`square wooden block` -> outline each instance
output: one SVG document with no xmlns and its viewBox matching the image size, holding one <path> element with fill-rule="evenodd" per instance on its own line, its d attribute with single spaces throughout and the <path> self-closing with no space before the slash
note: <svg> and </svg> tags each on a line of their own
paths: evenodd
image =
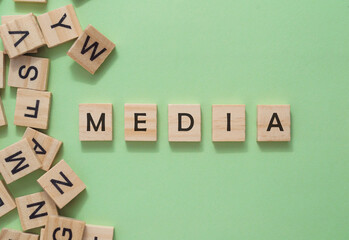
<svg viewBox="0 0 349 240">
<path fill-rule="evenodd" d="M 15 111 L 14 124 L 19 126 L 34 127 L 32 128 L 47 129 L 48 127 L 48 123 L 50 110 L 51 96 L 51 92 L 47 92 L 25 89 L 17 89 L 17 95 Z"/>
<path fill-rule="evenodd" d="M 0 26 L 0 35 L 7 53 L 11 59 L 12 58 L 21 55 L 27 52 L 40 47 L 45 44 L 43 36 L 39 27 L 33 14 L 28 14 L 24 16 L 16 19 Z"/>
<path fill-rule="evenodd" d="M 37 240 L 39 239 L 39 235 L 33 234 L 25 233 L 15 230 L 4 228 L 3 228 L 0 233 L 0 239 L 3 240 Z"/>
<path fill-rule="evenodd" d="M 291 141 L 291 133 L 290 128 L 291 124 L 290 111 L 290 105 L 257 105 L 257 113 L 258 117 L 257 124 L 257 141 Z"/>
<path fill-rule="evenodd" d="M 47 84 L 49 65 L 49 58 L 43 58 L 27 56 L 20 56 L 9 60 L 10 61 L 8 79 L 8 85 L 12 87 L 26 88 L 30 89 L 39 90 L 47 90 Z"/>
<path fill-rule="evenodd" d="M 24 15 L 5 15 L 1 16 L 1 24 L 7 24 L 7 23 L 19 18 L 26 16 Z M 38 51 L 38 49 L 34 49 L 34 50 L 29 51 L 26 53 L 37 53 Z M 8 54 L 6 52 L 5 46 L 4 49 L 4 54 Z"/>
<path fill-rule="evenodd" d="M 0 89 L 4 88 L 5 86 L 5 61 L 4 52 L 2 51 L 0 51 Z"/>
<path fill-rule="evenodd" d="M 157 104 L 125 104 L 124 107 L 125 141 L 157 141 Z"/>
<path fill-rule="evenodd" d="M 201 108 L 199 104 L 168 104 L 168 140 L 171 142 L 201 142 Z"/>
<path fill-rule="evenodd" d="M 3 126 L 7 125 L 7 121 L 4 109 L 3 103 L 1 97 L 0 98 L 0 127 Z"/>
<path fill-rule="evenodd" d="M 79 104 L 79 137 L 80 141 L 112 141 L 113 137 L 113 123 L 112 104 Z"/>
<path fill-rule="evenodd" d="M 100 226 L 86 224 L 84 234 L 83 236 L 83 240 L 113 240 L 114 231 L 114 227 Z"/>
<path fill-rule="evenodd" d="M 14 199 L 6 187 L 2 180 L 0 180 L 0 218 L 11 211 L 16 208 L 16 204 Z"/>
<path fill-rule="evenodd" d="M 56 216 L 49 216 L 48 219 L 46 227 L 44 233 L 44 239 L 48 240 L 53 239 L 63 239 L 76 240 L 80 240 L 82 239 L 85 227 L 85 222 L 69 218 Z"/>
<path fill-rule="evenodd" d="M 92 74 L 94 74 L 101 65 L 109 55 L 115 47 L 115 44 L 112 42 L 91 25 L 88 25 L 84 32 L 82 34 L 76 41 L 70 49 L 67 54 L 75 61 Z"/>
<path fill-rule="evenodd" d="M 64 207 L 67 204 L 86 188 L 86 186 L 64 160 L 62 160 L 52 168 L 46 173 L 37 180 L 37 181 L 45 191 L 53 200 L 60 209 Z"/>
<path fill-rule="evenodd" d="M 47 221 L 47 217 L 50 215 L 58 215 L 57 209 L 55 204 L 49 196 L 44 192 L 40 192 L 32 194 L 16 198 L 16 203 L 21 224 L 22 228 L 24 231 L 38 227 L 45 226 Z"/>
<path fill-rule="evenodd" d="M 212 142 L 240 142 L 245 141 L 245 105 L 212 105 Z"/>
<path fill-rule="evenodd" d="M 37 157 L 41 162 L 42 166 L 40 167 L 47 172 L 50 168 L 62 144 L 62 142 L 56 139 L 38 131 L 31 128 L 27 128 L 24 134 L 23 138 L 27 139 L 31 147 L 34 151 Z"/>
<path fill-rule="evenodd" d="M 40 26 L 45 39 L 46 43 L 49 48 L 62 44 L 73 39 L 78 38 L 82 34 L 82 30 L 78 19 L 73 6 L 71 4 L 66 6 L 56 9 L 41 15 L 37 17 Z"/>
<path fill-rule="evenodd" d="M 41 167 L 41 163 L 36 157 L 27 140 L 28 139 L 23 139 L 18 142 L 0 151 L 0 170 L 3 177 L 6 183 L 9 184 L 33 172 Z"/>
</svg>

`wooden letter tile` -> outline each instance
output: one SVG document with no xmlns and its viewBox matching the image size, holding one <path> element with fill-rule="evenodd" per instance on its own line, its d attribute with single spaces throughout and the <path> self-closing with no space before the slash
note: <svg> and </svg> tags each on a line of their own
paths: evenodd
<svg viewBox="0 0 349 240">
<path fill-rule="evenodd" d="M 183 105 L 175 104 L 168 104 L 168 138 L 170 142 L 201 142 L 201 108 L 199 104 L 194 104 L 190 105 L 190 104 Z"/>
<path fill-rule="evenodd" d="M 0 218 L 14 209 L 16 208 L 16 205 L 14 200 L 12 196 L 7 189 L 4 183 L 0 179 Z"/>
<path fill-rule="evenodd" d="M 79 104 L 79 135 L 80 141 L 112 141 L 113 137 L 112 109 L 112 104 Z"/>
<path fill-rule="evenodd" d="M 77 38 L 82 34 L 82 30 L 73 6 L 71 4 L 66 6 L 59 8 L 44 14 L 37 17 L 38 21 L 43 33 L 46 43 L 49 48 L 54 47 L 60 44 L 62 44 L 70 40 Z"/>
<path fill-rule="evenodd" d="M 245 105 L 212 105 L 212 142 L 238 142 L 245 141 Z"/>
<path fill-rule="evenodd" d="M 84 233 L 83 238 L 83 240 L 113 240 L 114 231 L 114 227 L 98 226 L 86 224 Z"/>
<path fill-rule="evenodd" d="M 23 138 L 27 139 L 31 147 L 34 151 L 39 161 L 40 160 L 42 164 L 41 170 L 42 169 L 48 171 L 50 168 L 62 144 L 62 142 L 56 139 L 38 131 L 31 128 L 27 128 L 24 134 Z"/>
<path fill-rule="evenodd" d="M 7 23 L 19 18 L 26 16 L 24 15 L 3 15 L 5 16 L 1 16 L 1 24 L 7 24 Z M 29 51 L 26 53 L 37 53 L 38 51 L 38 49 L 34 49 L 34 50 Z M 7 54 L 5 48 L 4 49 L 4 54 Z"/>
<path fill-rule="evenodd" d="M 64 160 L 62 160 L 41 177 L 37 181 L 46 192 L 53 200 L 60 209 L 64 207 L 67 204 L 86 188 L 86 186 L 74 172 Z"/>
<path fill-rule="evenodd" d="M 0 151 L 0 169 L 1 173 L 7 184 L 9 184 L 33 172 L 41 167 L 41 163 L 36 157 L 27 140 L 28 139 L 23 139 L 18 142 Z"/>
<path fill-rule="evenodd" d="M 69 56 L 83 67 L 93 75 L 96 71 L 105 60 L 115 47 L 115 44 L 108 39 L 92 26 L 89 24 L 83 33 L 76 41 L 73 45 L 68 52 L 68 56 Z"/>
<path fill-rule="evenodd" d="M 291 123 L 290 112 L 290 105 L 257 105 L 257 116 L 258 114 L 257 126 L 258 132 L 257 141 L 290 141 L 291 137 L 290 127 Z"/>
<path fill-rule="evenodd" d="M 51 94 L 50 92 L 46 92 L 26 89 L 17 89 L 17 97 L 16 102 L 15 113 L 14 124 L 20 126 L 24 126 L 42 129 L 47 129 L 48 127 L 49 114 L 50 110 Z"/>
<path fill-rule="evenodd" d="M 48 219 L 46 227 L 44 233 L 44 239 L 49 240 L 61 239 L 76 240 L 82 240 L 83 235 L 85 226 L 85 222 L 69 218 L 56 216 L 49 216 Z"/>
<path fill-rule="evenodd" d="M 9 72 L 8 79 L 8 85 L 12 87 L 26 88 L 30 89 L 41 90 L 47 90 L 47 84 L 49 65 L 49 58 L 42 58 L 27 56 L 20 56 L 10 60 Z"/>
<path fill-rule="evenodd" d="M 12 58 L 21 55 L 27 52 L 40 47 L 45 44 L 43 36 L 39 27 L 33 14 L 28 14 L 24 16 L 9 22 L 0 26 L 0 35 L 7 53 L 11 59 Z"/>
<path fill-rule="evenodd" d="M 3 228 L 0 233 L 0 239 L 3 240 L 37 240 L 39 239 L 39 235 L 33 234 L 25 233 L 15 230 Z"/>
<path fill-rule="evenodd" d="M 22 228 L 24 231 L 38 227 L 45 226 L 47 221 L 47 217 L 50 215 L 58 215 L 57 209 L 55 204 L 49 196 L 44 192 L 36 193 L 16 198 L 16 203 L 21 223 Z"/>
<path fill-rule="evenodd" d="M 3 126 L 7 125 L 7 121 L 5 113 L 4 108 L 1 97 L 0 98 L 0 127 Z"/>
<path fill-rule="evenodd" d="M 157 141 L 157 104 L 125 104 L 124 109 L 125 134 L 125 141 Z"/>
<path fill-rule="evenodd" d="M 0 51 L 0 89 L 4 88 L 5 86 L 5 61 L 4 52 L 2 51 Z"/>
</svg>

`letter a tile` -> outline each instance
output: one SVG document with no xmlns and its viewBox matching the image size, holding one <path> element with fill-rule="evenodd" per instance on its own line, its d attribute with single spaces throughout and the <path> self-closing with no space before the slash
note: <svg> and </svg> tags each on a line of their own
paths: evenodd
<svg viewBox="0 0 349 240">
<path fill-rule="evenodd" d="M 22 228 L 24 231 L 38 227 L 45 226 L 47 221 L 47 216 L 52 215 L 58 215 L 57 209 L 55 204 L 49 196 L 44 192 L 36 193 L 16 198 L 16 203 L 21 223 Z"/>
<path fill-rule="evenodd" d="M 98 31 L 92 26 L 88 24 L 88 26 L 80 37 L 76 41 L 73 45 L 68 52 L 68 56 L 69 56 L 83 67 L 93 75 L 101 65 L 112 51 L 115 47 L 115 44 L 108 39 Z"/>
<path fill-rule="evenodd" d="M 67 204 L 86 188 L 86 186 L 63 159 L 59 163 L 52 168 L 46 173 L 37 180 L 37 181 L 45 191 L 53 200 L 60 209 L 63 208 Z"/>
<path fill-rule="evenodd" d="M 0 151 L 0 170 L 3 177 L 6 183 L 9 184 L 33 172 L 41 167 L 41 163 L 36 157 L 27 140 L 28 139 L 22 139 L 22 140 Z"/>
<path fill-rule="evenodd" d="M 0 26 L 0 35 L 2 39 L 6 51 L 10 58 L 14 58 L 15 57 L 42 46 L 45 44 L 44 38 L 33 14 L 28 14 L 24 16 L 16 19 Z"/>
<path fill-rule="evenodd" d="M 43 33 L 46 43 L 49 48 L 62 44 L 73 39 L 78 38 L 82 34 L 82 30 L 73 6 L 71 4 L 66 6 L 59 8 L 44 14 L 37 17 L 38 21 Z"/>
<path fill-rule="evenodd" d="M 42 129 L 47 129 L 48 127 L 49 114 L 50 110 L 51 94 L 50 92 L 46 92 L 26 89 L 17 89 L 17 95 L 15 111 L 14 124 L 20 126 L 24 126 Z"/>
<path fill-rule="evenodd" d="M 168 106 L 168 140 L 171 142 L 201 142 L 201 109 L 199 104 L 188 105 L 170 104 Z"/>
<path fill-rule="evenodd" d="M 113 137 L 112 111 L 112 104 L 79 104 L 79 137 L 80 141 L 112 141 Z"/>
<path fill-rule="evenodd" d="M 42 164 L 41 170 L 42 169 L 48 171 L 50 168 L 62 144 L 62 142 L 56 139 L 38 131 L 31 128 L 27 128 L 24 134 L 23 138 L 26 138 L 34 151 L 39 161 L 40 160 Z"/>
<path fill-rule="evenodd" d="M 291 137 L 291 133 L 290 128 L 291 124 L 290 111 L 290 105 L 257 105 L 257 112 L 258 117 L 257 124 L 257 141 L 264 141 L 268 142 L 275 141 L 290 141 Z"/>
</svg>

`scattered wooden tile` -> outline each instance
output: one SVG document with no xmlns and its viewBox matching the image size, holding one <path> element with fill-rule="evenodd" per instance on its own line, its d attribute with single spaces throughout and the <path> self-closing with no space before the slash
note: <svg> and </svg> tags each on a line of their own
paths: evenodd
<svg viewBox="0 0 349 240">
<path fill-rule="evenodd" d="M 28 14 L 24 16 L 9 22 L 0 26 L 0 35 L 7 53 L 11 59 L 12 58 L 18 56 L 40 47 L 45 44 L 43 36 L 39 27 L 33 14 Z"/>
<path fill-rule="evenodd" d="M 84 32 L 82 34 L 76 41 L 67 53 L 72 59 L 78 63 L 88 71 L 93 75 L 101 65 L 112 51 L 115 47 L 115 44 L 112 42 L 91 25 L 88 25 Z"/>
<path fill-rule="evenodd" d="M 26 88 L 30 89 L 39 90 L 47 90 L 47 84 L 49 65 L 49 58 L 43 58 L 27 56 L 20 56 L 10 60 L 8 80 L 8 85 L 12 87 Z"/>
<path fill-rule="evenodd" d="M 78 38 L 82 34 L 82 30 L 76 14 L 73 6 L 71 4 L 66 6 L 59 8 L 44 14 L 37 17 L 40 26 L 45 39 L 46 43 L 49 48 L 62 44 L 73 39 Z"/>
<path fill-rule="evenodd" d="M 201 108 L 199 104 L 168 104 L 168 140 L 171 142 L 201 142 Z"/>
<path fill-rule="evenodd" d="M 2 51 L 0 51 L 0 89 L 4 88 L 5 86 L 5 63 L 4 52 Z"/>
<path fill-rule="evenodd" d="M 47 3 L 47 0 L 14 0 L 14 2 L 21 2 L 26 3 L 24 2 L 33 3 Z"/>
<path fill-rule="evenodd" d="M 1 16 L 1 24 L 7 24 L 7 23 L 19 18 L 26 16 L 24 15 L 5 15 Z M 38 51 L 38 49 L 34 49 L 34 50 L 29 51 L 26 53 L 37 53 Z M 7 54 L 6 51 L 5 47 L 4 50 L 4 54 Z M 34 16 L 35 18 L 35 15 Z"/>
<path fill-rule="evenodd" d="M 79 137 L 80 141 L 112 141 L 113 135 L 112 104 L 79 104 Z"/>
<path fill-rule="evenodd" d="M 290 105 L 257 105 L 257 113 L 258 117 L 257 124 L 257 141 L 291 141 L 291 135 L 290 128 L 291 124 L 290 111 Z"/>
<path fill-rule="evenodd" d="M 3 240 L 38 240 L 39 236 L 40 235 L 25 233 L 15 230 L 4 228 L 3 228 L 0 233 L 0 239 Z"/>
<path fill-rule="evenodd" d="M 2 180 L 0 180 L 0 217 L 1 217 L 8 213 L 16 208 L 15 200 L 9 192 Z"/>
<path fill-rule="evenodd" d="M 63 208 L 67 204 L 86 188 L 86 186 L 63 159 L 59 163 L 52 168 L 46 173 L 37 180 L 37 181 L 45 191 L 53 200 L 60 209 Z"/>
<path fill-rule="evenodd" d="M 157 141 L 157 104 L 125 104 L 124 107 L 125 141 Z"/>
<path fill-rule="evenodd" d="M 47 217 L 50 215 L 58 215 L 57 209 L 55 204 L 49 196 L 44 192 L 36 193 L 20 197 L 15 199 L 22 228 L 24 231 L 38 227 L 45 226 L 47 221 Z"/>
<path fill-rule="evenodd" d="M 0 171 L 6 183 L 9 184 L 33 172 L 41 167 L 41 163 L 36 157 L 27 140 L 28 139 L 23 139 L 18 142 L 0 151 Z"/>
<path fill-rule="evenodd" d="M 39 161 L 40 160 L 42 164 L 41 170 L 42 169 L 48 171 L 50 168 L 62 144 L 62 142 L 56 139 L 38 131 L 28 127 L 25 132 L 23 138 L 27 139 L 31 147 L 34 151 Z"/>
<path fill-rule="evenodd" d="M 245 105 L 212 105 L 212 142 L 238 142 L 245 141 Z"/>
<path fill-rule="evenodd" d="M 47 129 L 48 127 L 49 114 L 50 110 L 51 94 L 50 92 L 46 92 L 26 89 L 17 89 L 17 95 L 15 111 L 14 124 L 20 126 L 24 126 L 42 129 Z"/>
<path fill-rule="evenodd" d="M 7 121 L 4 109 L 3 103 L 1 97 L 0 98 L 0 127 L 3 126 L 7 125 Z"/>
<path fill-rule="evenodd" d="M 46 227 L 44 233 L 44 239 L 48 240 L 51 239 L 61 239 L 78 240 L 82 240 L 83 235 L 85 226 L 85 222 L 69 218 L 56 216 L 48 216 L 48 219 Z"/>
<path fill-rule="evenodd" d="M 114 231 L 114 227 L 100 226 L 86 224 L 84 234 L 82 240 L 113 240 Z"/>
</svg>

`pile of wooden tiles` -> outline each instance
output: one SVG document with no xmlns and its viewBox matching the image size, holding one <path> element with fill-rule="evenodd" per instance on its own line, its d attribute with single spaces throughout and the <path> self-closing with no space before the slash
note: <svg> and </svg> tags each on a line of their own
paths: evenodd
<svg viewBox="0 0 349 240">
<path fill-rule="evenodd" d="M 48 129 L 51 99 L 51 92 L 47 92 L 49 65 L 49 59 L 22 55 L 26 53 L 36 53 L 37 49 L 45 45 L 51 48 L 77 38 L 67 54 L 91 73 L 94 74 L 114 48 L 114 44 L 89 24 L 83 32 L 73 6 L 68 5 L 36 17 L 32 14 L 17 16 L 1 16 L 0 36 L 4 45 L 4 52 L 0 52 L 0 88 L 5 88 L 5 62 L 4 53 L 10 57 L 8 80 L 8 86 L 17 87 L 17 95 L 14 120 L 14 125 L 27 127 L 22 139 L 0 151 L 0 172 L 5 181 L 0 181 L 0 217 L 17 208 L 23 231 L 42 227 L 40 238 L 44 240 L 54 239 L 93 240 L 113 240 L 114 227 L 89 225 L 82 221 L 68 218 L 59 215 L 57 208 L 61 209 L 82 192 L 87 187 L 64 160 L 59 161 L 55 166 L 51 167 L 61 146 L 62 142 L 35 129 Z M 14 199 L 6 186 L 39 169 L 46 171 L 37 181 L 44 191 L 20 197 Z M 39 235 L 7 229 L 2 229 L 0 233 L 0 240 L 17 240 L 22 239 L 37 240 Z M 4 108 L 0 97 L 0 126 L 7 125 Z M 44 0 L 31 0 L 35 2 L 47 2 Z M 28 0 L 15 0 L 19 1 L 30 1 Z"/>
</svg>

